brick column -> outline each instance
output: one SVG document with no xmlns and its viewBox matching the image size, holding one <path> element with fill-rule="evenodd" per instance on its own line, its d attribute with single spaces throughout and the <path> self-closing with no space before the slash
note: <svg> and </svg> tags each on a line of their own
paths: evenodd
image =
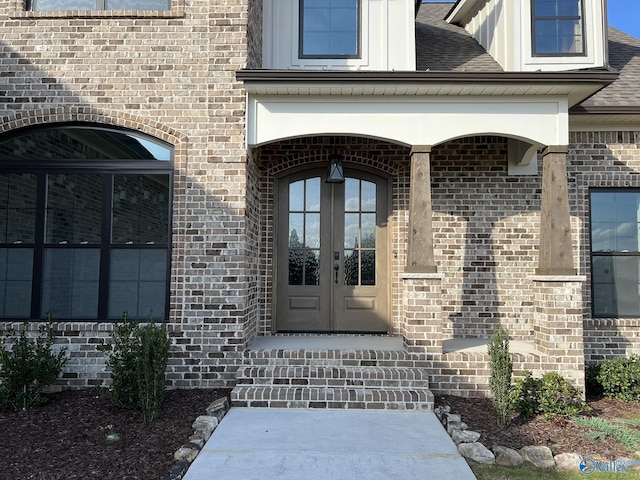
<svg viewBox="0 0 640 480">
<path fill-rule="evenodd" d="M 433 240 L 430 170 L 430 146 L 413 146 L 411 153 L 410 194 L 409 217 L 409 242 L 406 271 L 413 272 L 433 273 L 437 271 L 435 262 Z"/>
<path fill-rule="evenodd" d="M 404 334 L 407 351 L 425 357 L 427 353 L 442 354 L 443 327 L 442 290 L 442 275 L 435 273 L 417 273 L 407 272 L 402 274 L 403 292 Z"/>
<path fill-rule="evenodd" d="M 584 390 L 584 353 L 582 299 L 582 290 L 586 277 L 582 276 L 562 276 L 538 275 L 533 277 L 534 299 L 535 310 L 534 317 L 534 342 L 538 351 L 549 357 L 549 363 L 557 365 L 557 371 L 567 378 L 572 380 L 576 386 Z"/>
</svg>

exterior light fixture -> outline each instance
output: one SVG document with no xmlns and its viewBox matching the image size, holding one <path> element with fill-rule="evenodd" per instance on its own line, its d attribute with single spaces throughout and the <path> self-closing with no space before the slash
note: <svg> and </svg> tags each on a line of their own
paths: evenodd
<svg viewBox="0 0 640 480">
<path fill-rule="evenodd" d="M 345 180 L 342 160 L 344 160 L 342 156 L 334 152 L 334 153 L 329 155 L 328 159 L 329 159 L 328 175 L 325 183 L 343 183 Z"/>
</svg>

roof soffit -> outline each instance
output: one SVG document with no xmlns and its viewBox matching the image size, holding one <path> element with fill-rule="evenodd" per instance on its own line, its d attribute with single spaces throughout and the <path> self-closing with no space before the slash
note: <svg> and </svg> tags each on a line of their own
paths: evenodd
<svg viewBox="0 0 640 480">
<path fill-rule="evenodd" d="M 616 73 L 612 71 L 544 73 L 540 72 L 528 73 L 483 73 L 461 72 L 338 72 L 255 70 L 239 70 L 236 78 L 245 83 L 245 87 L 249 94 L 257 95 L 308 96 L 309 95 L 398 97 L 415 96 L 558 96 L 568 97 L 569 108 L 578 104 L 618 78 Z"/>
<path fill-rule="evenodd" d="M 450 23 L 458 25 L 464 25 L 480 11 L 489 0 L 458 0 L 447 14 L 445 20 Z"/>
</svg>

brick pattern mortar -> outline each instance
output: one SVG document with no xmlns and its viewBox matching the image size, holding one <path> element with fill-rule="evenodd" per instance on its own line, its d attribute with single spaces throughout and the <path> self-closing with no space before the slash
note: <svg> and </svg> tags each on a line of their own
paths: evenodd
<svg viewBox="0 0 640 480">
<path fill-rule="evenodd" d="M 244 65 L 259 66 L 261 39 L 248 24 L 261 22 L 262 13 L 259 0 L 241 0 L 176 2 L 172 11 L 159 14 L 146 12 L 37 13 L 24 12 L 21 0 L 0 0 L 1 65 L 0 132 L 43 123 L 85 121 L 136 129 L 175 145 L 171 305 L 168 327 L 175 343 L 167 379 L 172 387 L 214 387 L 231 385 L 243 351 L 255 335 L 271 333 L 272 305 L 273 184 L 275 176 L 291 168 L 325 163 L 331 138 L 316 137 L 264 146 L 247 157 L 244 138 L 245 93 L 234 73 Z M 435 257 L 443 279 L 443 338 L 488 336 L 498 320 L 509 328 L 514 340 L 531 338 L 534 300 L 530 279 L 537 261 L 540 190 L 540 176 L 509 176 L 507 172 L 507 145 L 505 139 L 489 136 L 460 139 L 434 148 L 431 156 Z M 579 271 L 589 276 L 589 187 L 640 187 L 640 132 L 588 132 L 572 134 L 569 161 L 569 190 Z M 393 180 L 391 225 L 393 334 L 404 334 L 401 273 L 405 264 L 409 187 L 409 149 L 369 139 L 341 138 L 338 143 L 348 163 L 381 171 Z M 75 387 L 101 384 L 106 377 L 103 359 L 94 346 L 109 335 L 112 325 L 92 322 L 63 322 L 58 325 L 58 344 L 68 346 L 72 358 L 62 383 Z M 590 361 L 640 351 L 638 319 L 591 319 L 589 287 L 582 289 L 586 359 Z M 19 324 L 2 323 L 0 331 Z"/>
<path fill-rule="evenodd" d="M 246 157 L 244 131 L 245 93 L 242 84 L 235 79 L 235 72 L 248 61 L 247 35 L 249 10 L 253 21 L 262 21 L 259 0 L 227 0 L 220 2 L 174 0 L 171 12 L 25 12 L 23 1 L 0 0 L 0 63 L 3 73 L 0 79 L 0 131 L 53 122 L 91 122 L 135 129 L 174 144 L 174 183 L 170 315 L 166 322 L 174 343 L 168 373 L 170 387 L 213 387 L 231 385 L 251 330 L 245 323 L 255 316 L 256 293 L 247 264 L 252 261 L 246 214 Z M 71 358 L 62 383 L 78 388 L 102 383 L 109 376 L 104 371 L 104 358 L 94 346 L 109 335 L 112 325 L 92 322 L 65 322 L 58 324 L 58 344 L 67 346 Z M 259 62 L 260 39 L 252 40 L 252 62 Z M 0 332 L 13 325 L 6 323 L 0 325 Z"/>
</svg>

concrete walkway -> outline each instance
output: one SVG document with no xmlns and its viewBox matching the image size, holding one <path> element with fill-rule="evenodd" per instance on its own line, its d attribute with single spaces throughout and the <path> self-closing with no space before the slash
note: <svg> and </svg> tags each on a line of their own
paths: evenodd
<svg viewBox="0 0 640 480">
<path fill-rule="evenodd" d="M 375 410 L 287 409 L 253 408 L 231 408 L 189 469 L 183 480 L 341 480 L 438 479 L 475 480 L 475 476 L 438 420 L 432 412 Z"/>
</svg>

